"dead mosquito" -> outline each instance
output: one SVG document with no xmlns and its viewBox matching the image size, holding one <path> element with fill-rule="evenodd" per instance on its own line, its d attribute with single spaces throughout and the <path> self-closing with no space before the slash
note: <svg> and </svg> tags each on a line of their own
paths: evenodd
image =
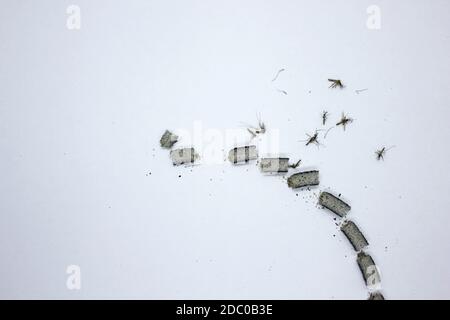
<svg viewBox="0 0 450 320">
<path fill-rule="evenodd" d="M 300 164 L 301 163 L 301 159 L 299 159 L 296 163 L 288 165 L 288 167 L 293 169 L 297 168 Z"/>
<path fill-rule="evenodd" d="M 251 126 L 247 127 L 248 132 L 252 135 L 252 139 L 253 138 L 260 134 L 264 134 L 266 132 L 266 128 L 264 122 L 263 123 L 258 115 L 258 126 L 256 127 Z"/>
<path fill-rule="evenodd" d="M 353 119 L 348 117 L 343 113 L 342 112 L 341 120 L 335 125 L 337 126 L 342 125 L 345 132 L 346 126 L 346 125 L 353 122 Z"/>
<path fill-rule="evenodd" d="M 328 79 L 329 82 L 331 82 L 331 84 L 329 88 L 336 88 L 338 87 L 342 89 L 343 87 L 344 89 L 344 86 L 341 81 L 342 80 L 336 79 Z"/>
<path fill-rule="evenodd" d="M 301 142 L 306 142 L 305 146 L 306 145 L 307 146 L 311 144 L 317 144 L 315 145 L 320 146 L 320 142 L 318 140 L 318 134 L 319 130 L 316 130 L 314 134 L 312 135 L 307 134 L 305 135 L 309 138 L 305 140 L 301 140 Z"/>
<path fill-rule="evenodd" d="M 384 156 L 386 152 L 394 147 L 395 146 L 388 147 L 390 148 L 386 148 L 384 145 L 381 149 L 375 151 L 376 158 L 379 162 L 379 160 L 384 160 Z"/>
<path fill-rule="evenodd" d="M 322 124 L 325 125 L 329 115 L 328 111 L 323 111 L 322 114 Z"/>
</svg>

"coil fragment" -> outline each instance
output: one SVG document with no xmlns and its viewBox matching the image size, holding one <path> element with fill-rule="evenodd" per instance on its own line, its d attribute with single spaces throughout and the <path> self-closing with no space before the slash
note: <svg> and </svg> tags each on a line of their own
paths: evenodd
<svg viewBox="0 0 450 320">
<path fill-rule="evenodd" d="M 243 163 L 248 163 L 249 161 L 257 159 L 258 155 L 257 150 L 255 145 L 249 145 L 251 146 L 236 147 L 230 150 L 228 156 L 229 161 L 234 164 Z"/>
<path fill-rule="evenodd" d="M 356 252 L 360 251 L 369 245 L 365 237 L 354 222 L 352 221 L 347 221 L 343 223 L 341 227 L 341 231 L 343 232 L 350 242 L 355 250 Z"/>
<path fill-rule="evenodd" d="M 170 152 L 170 156 L 174 165 L 193 164 L 199 157 L 197 153 L 195 152 L 194 148 L 180 148 L 182 149 L 177 149 L 173 150 Z"/>
<path fill-rule="evenodd" d="M 328 192 L 321 192 L 321 193 L 319 197 L 319 204 L 324 207 L 328 209 L 337 215 L 344 218 L 351 209 L 351 207 L 346 203 L 337 197 L 332 194 Z"/>
<path fill-rule="evenodd" d="M 160 144 L 162 148 L 170 149 L 178 140 L 178 136 L 174 134 L 168 130 L 166 130 L 162 136 L 160 140 Z"/>
<path fill-rule="evenodd" d="M 311 186 L 318 185 L 319 183 L 319 171 L 314 170 L 312 171 L 308 171 L 297 173 L 294 174 L 289 177 L 287 181 L 289 187 L 295 189 L 295 188 L 299 188 L 307 186 Z"/>
</svg>

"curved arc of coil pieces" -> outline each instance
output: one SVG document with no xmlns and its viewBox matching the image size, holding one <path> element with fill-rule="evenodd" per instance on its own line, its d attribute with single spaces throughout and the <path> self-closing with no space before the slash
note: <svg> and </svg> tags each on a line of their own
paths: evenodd
<svg viewBox="0 0 450 320">
<path fill-rule="evenodd" d="M 340 199 L 340 195 L 336 196 L 326 191 L 322 191 L 319 196 L 318 204 L 323 208 L 331 211 L 341 219 L 340 229 L 348 240 L 357 254 L 356 261 L 369 292 L 369 300 L 384 300 L 384 295 L 380 292 L 381 284 L 380 273 L 372 257 L 365 251 L 369 244 L 366 238 L 355 223 L 351 220 L 347 219 L 347 215 L 351 209 L 350 205 Z M 289 162 L 289 158 L 260 158 L 260 168 L 262 173 L 286 173 L 291 169 L 297 168 L 301 161 L 291 164 Z M 298 172 L 289 176 L 287 180 L 288 187 L 295 189 L 319 185 L 319 170 L 311 170 Z M 228 159 L 232 164 L 247 163 L 258 158 L 258 153 L 255 145 L 248 145 L 241 147 L 236 147 L 230 150 L 228 155 Z M 170 155 L 174 165 L 192 164 L 199 158 L 193 147 L 171 150 Z M 178 136 L 166 130 L 160 140 L 161 147 L 167 149 L 171 149 L 178 140 Z"/>
</svg>

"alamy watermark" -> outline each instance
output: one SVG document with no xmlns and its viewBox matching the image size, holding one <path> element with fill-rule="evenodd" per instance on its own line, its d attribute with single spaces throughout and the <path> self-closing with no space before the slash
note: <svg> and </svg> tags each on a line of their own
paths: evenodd
<svg viewBox="0 0 450 320">
<path fill-rule="evenodd" d="M 72 4 L 67 7 L 66 12 L 67 15 L 66 26 L 68 30 L 80 30 L 81 28 L 81 10 L 79 6 L 77 5 Z"/>
<path fill-rule="evenodd" d="M 80 290 L 81 288 L 81 268 L 77 265 L 68 265 L 66 269 L 66 274 L 68 274 L 68 276 L 66 282 L 66 286 L 68 290 Z"/>
<path fill-rule="evenodd" d="M 381 28 L 381 10 L 379 6 L 375 5 L 370 5 L 366 10 L 366 11 L 368 15 L 366 23 L 367 28 L 371 30 L 380 30 Z"/>
</svg>

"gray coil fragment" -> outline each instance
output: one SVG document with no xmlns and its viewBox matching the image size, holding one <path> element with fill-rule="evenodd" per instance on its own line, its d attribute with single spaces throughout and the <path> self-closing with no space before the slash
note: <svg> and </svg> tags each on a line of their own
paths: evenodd
<svg viewBox="0 0 450 320">
<path fill-rule="evenodd" d="M 355 250 L 356 252 L 360 251 L 369 245 L 366 239 L 355 223 L 351 221 L 347 221 L 343 223 L 341 227 L 341 231 L 343 232 L 350 242 Z"/>
<path fill-rule="evenodd" d="M 255 145 L 250 145 L 252 146 L 236 147 L 234 148 L 229 151 L 228 157 L 229 161 L 233 163 L 233 164 L 244 163 L 248 163 L 249 161 L 257 159 L 258 155 L 257 150 Z"/>
<path fill-rule="evenodd" d="M 368 300 L 385 300 L 384 296 L 379 292 L 374 292 L 370 293 Z"/>
<path fill-rule="evenodd" d="M 166 130 L 162 136 L 160 140 L 160 144 L 162 148 L 170 149 L 178 140 L 178 136 L 167 130 Z"/>
<path fill-rule="evenodd" d="M 260 166 L 261 172 L 266 173 L 283 173 L 288 172 L 289 166 L 289 158 L 262 158 L 260 161 Z"/>
<path fill-rule="evenodd" d="M 287 181 L 289 187 L 295 189 L 295 188 L 299 188 L 307 186 L 311 186 L 318 185 L 319 183 L 319 171 L 313 170 L 315 171 L 307 171 L 294 174 L 289 177 Z"/>
<path fill-rule="evenodd" d="M 347 213 L 351 210 L 351 207 L 346 203 L 337 197 L 327 192 L 321 192 L 321 193 L 319 197 L 319 204 L 324 207 L 330 210 L 337 215 L 341 217 L 345 217 Z"/>
<path fill-rule="evenodd" d="M 173 150 L 170 152 L 170 156 L 174 165 L 193 164 L 199 157 L 197 153 L 195 152 L 194 148 L 180 148 L 182 149 L 177 149 Z"/>
<path fill-rule="evenodd" d="M 377 289 L 381 282 L 380 276 L 376 265 L 371 256 L 362 251 L 357 254 L 357 262 L 363 277 L 366 284 L 369 289 Z"/>
</svg>

